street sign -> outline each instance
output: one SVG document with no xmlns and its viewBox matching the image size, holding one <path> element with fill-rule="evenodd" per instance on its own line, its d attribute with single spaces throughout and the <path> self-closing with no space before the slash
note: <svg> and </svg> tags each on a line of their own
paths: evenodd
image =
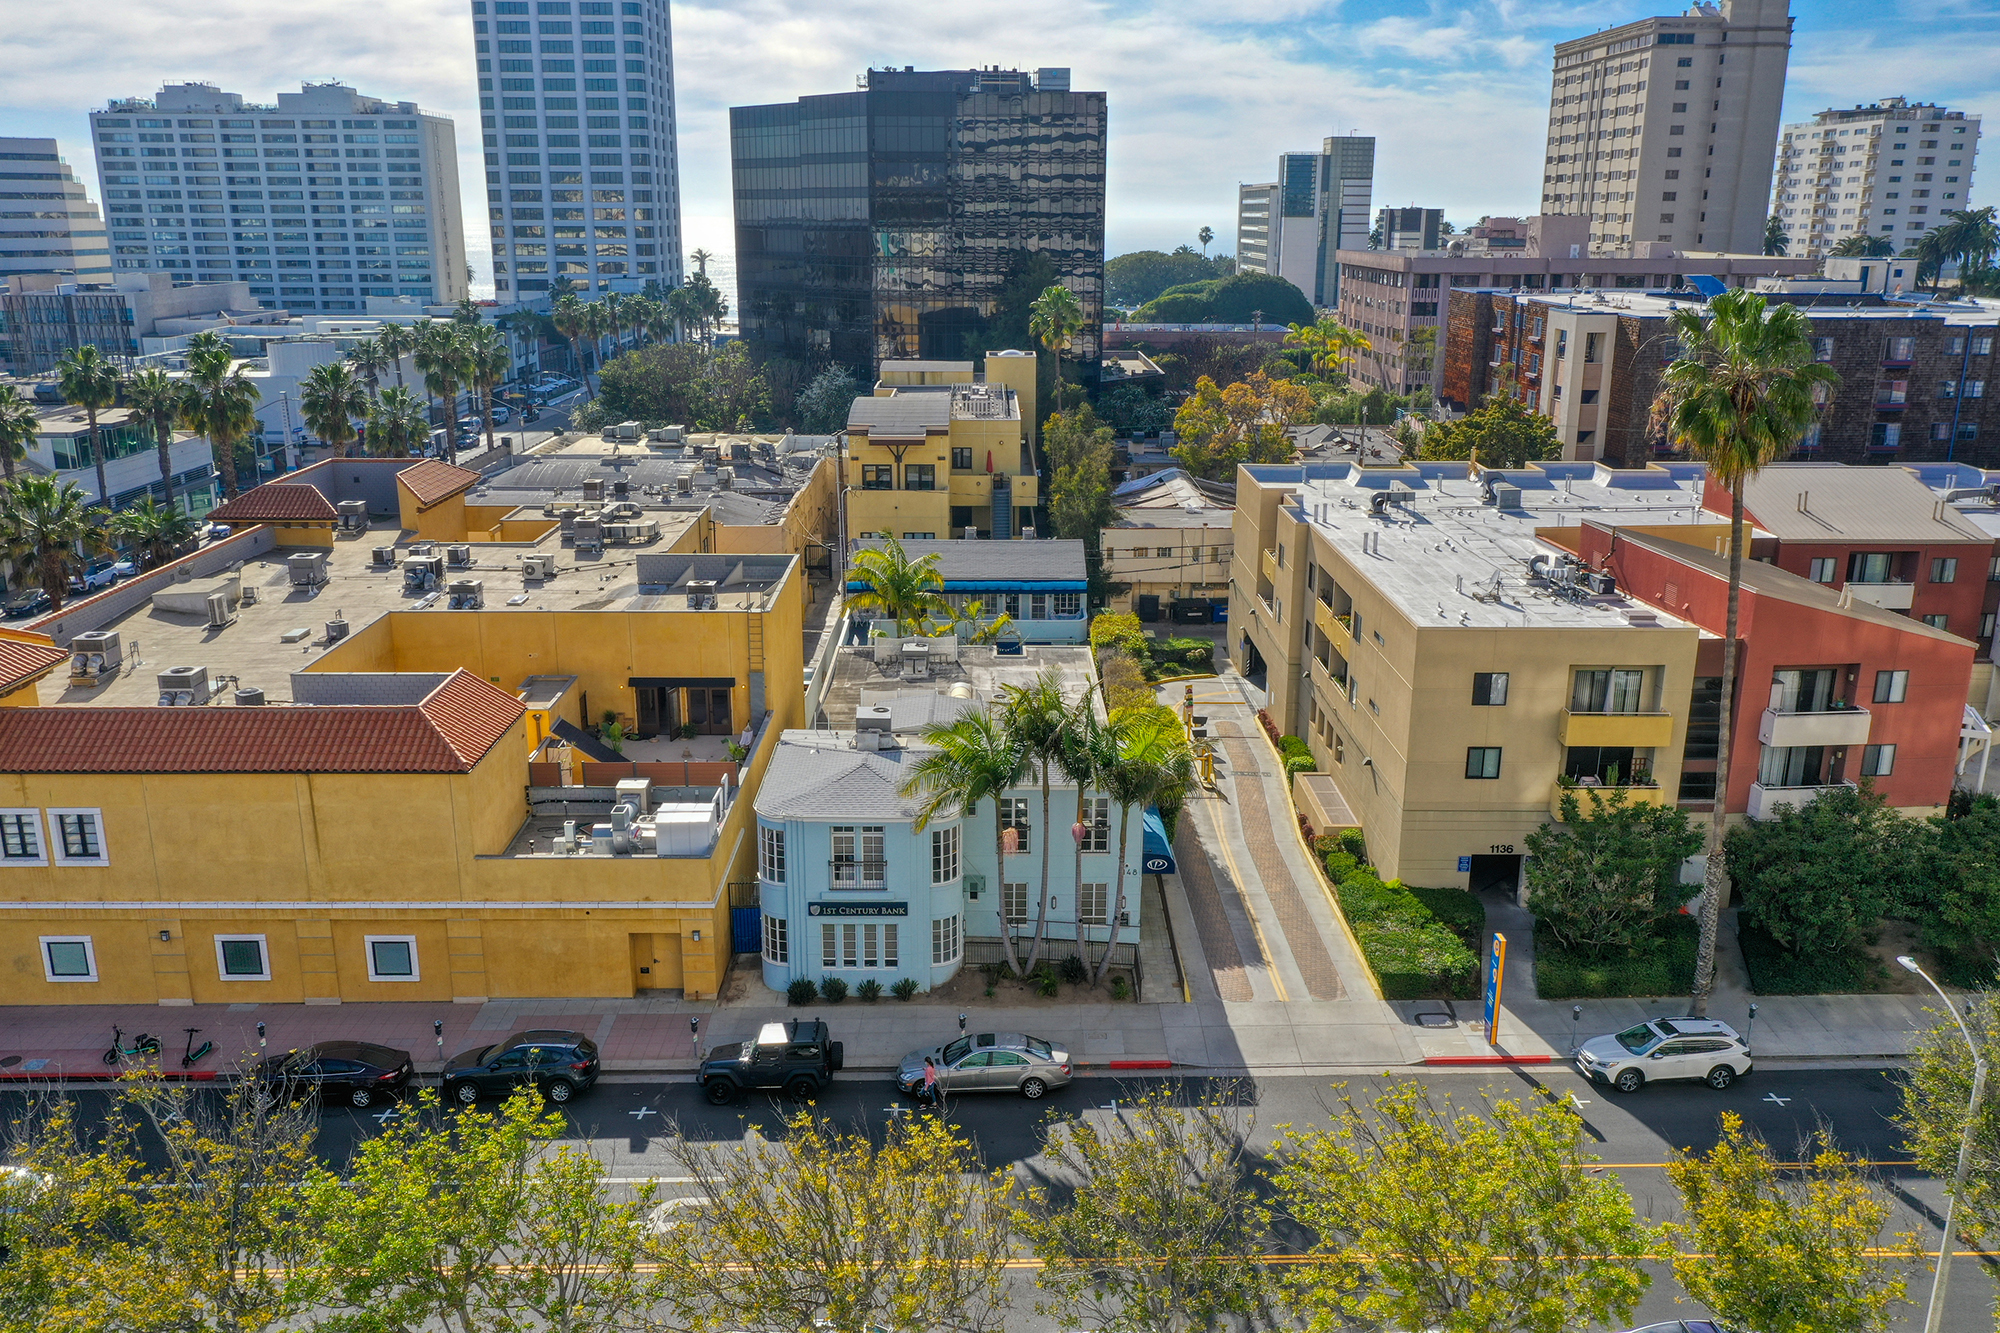
<svg viewBox="0 0 2000 1333">
<path fill-rule="evenodd" d="M 1506 942 L 1503 934 L 1495 932 L 1492 937 L 1487 963 L 1487 972 L 1484 996 L 1484 1014 L 1487 1042 L 1497 1046 L 1497 1030 L 1502 992 Z"/>
<path fill-rule="evenodd" d="M 1469 855 L 1459 856 L 1457 867 L 1459 873 L 1469 873 L 1472 868 L 1472 857 Z"/>
</svg>

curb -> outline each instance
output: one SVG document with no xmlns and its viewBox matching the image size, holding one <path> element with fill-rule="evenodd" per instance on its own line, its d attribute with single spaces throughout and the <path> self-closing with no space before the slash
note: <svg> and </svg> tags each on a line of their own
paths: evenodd
<svg viewBox="0 0 2000 1333">
<path fill-rule="evenodd" d="M 1174 1068 L 1173 1061 L 1164 1059 L 1156 1060 L 1111 1060 L 1104 1067 L 1115 1070 L 1162 1070 Z"/>
<path fill-rule="evenodd" d="M 1556 1057 L 1545 1054 L 1516 1055 L 1500 1055 L 1432 1056 L 1424 1058 L 1422 1065 L 1429 1067 L 1538 1065 L 1555 1064 Z"/>
<path fill-rule="evenodd" d="M 124 1073 L 76 1073 L 59 1070 L 39 1070 L 22 1072 L 10 1071 L 0 1072 L 0 1082 L 81 1083 L 115 1083 L 122 1079 Z M 222 1077 L 216 1070 L 173 1072 L 160 1071 L 159 1078 L 169 1082 L 210 1082 Z"/>
</svg>

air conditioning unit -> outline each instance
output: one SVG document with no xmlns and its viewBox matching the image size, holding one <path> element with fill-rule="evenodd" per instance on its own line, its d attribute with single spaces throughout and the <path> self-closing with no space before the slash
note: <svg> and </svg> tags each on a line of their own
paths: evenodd
<svg viewBox="0 0 2000 1333">
<path fill-rule="evenodd" d="M 342 530 L 351 531 L 362 531 L 367 529 L 368 523 L 367 505 L 365 500 L 343 500 L 337 502 L 336 506 L 339 517 L 339 525 Z"/>
<path fill-rule="evenodd" d="M 159 705 L 164 706 L 198 706 L 207 704 L 211 695 L 207 669 L 203 667 L 184 666 L 171 668 L 157 674 L 156 678 L 159 692 Z"/>
<path fill-rule="evenodd" d="M 94 685 L 104 677 L 117 675 L 122 665 L 122 644 L 117 631 L 91 631 L 75 635 L 72 640 L 72 654 L 71 681 Z"/>
<path fill-rule="evenodd" d="M 527 579 L 545 581 L 555 577 L 556 569 L 556 557 L 551 554 L 532 554 L 524 557 L 524 574 Z"/>
<path fill-rule="evenodd" d="M 404 561 L 404 590 L 406 594 L 420 594 L 434 591 L 443 579 L 443 559 L 438 556 L 426 554 L 413 556 Z"/>
<path fill-rule="evenodd" d="M 479 609 L 483 607 L 483 581 L 475 579 L 452 580 L 447 587 L 448 609 Z"/>
<path fill-rule="evenodd" d="M 434 554 L 435 543 L 426 541 L 411 544 L 408 549 L 408 553 L 412 556 L 429 556 Z"/>
<path fill-rule="evenodd" d="M 392 545 L 387 546 L 380 546 L 373 548 L 373 564 L 386 568 L 395 566 L 397 559 L 397 548 Z"/>
<path fill-rule="evenodd" d="M 582 496 L 585 501 L 603 501 L 604 483 L 602 478 L 589 478 L 582 481 Z"/>
<path fill-rule="evenodd" d="M 580 518 L 575 525 L 573 535 L 573 546 L 579 552 L 602 552 L 605 539 L 604 526 L 601 520 L 594 518 Z"/>
<path fill-rule="evenodd" d="M 706 610 L 718 609 L 717 591 L 717 583 L 713 580 L 690 580 L 686 586 L 689 609 Z"/>
<path fill-rule="evenodd" d="M 290 573 L 290 583 L 296 587 L 314 587 L 324 585 L 328 580 L 327 560 L 328 553 L 321 551 L 297 552 L 287 557 L 287 567 Z"/>
<path fill-rule="evenodd" d="M 446 561 L 448 566 L 461 568 L 470 566 L 474 563 L 474 559 L 471 546 L 466 544 L 454 544 L 446 546 Z"/>
<path fill-rule="evenodd" d="M 235 610 L 231 607 L 228 593 L 224 591 L 210 593 L 204 600 L 206 623 L 211 628 L 219 629 L 234 623 L 237 617 Z"/>
<path fill-rule="evenodd" d="M 677 473 L 675 480 L 675 489 L 677 494 L 684 496 L 693 495 L 693 475 L 691 470 Z"/>
<path fill-rule="evenodd" d="M 337 613 L 336 617 L 324 622 L 325 641 L 328 647 L 348 636 L 350 630 L 350 626 L 348 621 Z"/>
</svg>

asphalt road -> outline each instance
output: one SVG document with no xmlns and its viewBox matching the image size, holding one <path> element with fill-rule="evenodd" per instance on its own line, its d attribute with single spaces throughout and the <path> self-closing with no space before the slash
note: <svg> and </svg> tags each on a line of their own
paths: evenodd
<svg viewBox="0 0 2000 1333">
<path fill-rule="evenodd" d="M 1628 1096 L 1593 1087 L 1564 1068 L 1411 1073 L 1435 1095 L 1469 1105 L 1484 1096 L 1572 1099 L 1583 1118 L 1598 1158 L 1625 1181 L 1642 1216 L 1658 1222 L 1674 1214 L 1674 1197 L 1661 1167 L 1674 1149 L 1713 1144 L 1721 1111 L 1733 1110 L 1786 1157 L 1821 1123 L 1842 1148 L 1869 1161 L 1893 1207 L 1884 1238 L 1907 1230 L 1936 1245 L 1942 1194 L 1936 1182 L 1910 1168 L 1893 1118 L 1900 1100 L 1899 1074 L 1888 1069 L 1764 1069 L 1720 1093 L 1700 1084 L 1654 1085 Z M 1119 1101 L 1166 1082 L 1186 1097 L 1224 1097 L 1245 1108 L 1253 1149 L 1268 1150 L 1281 1126 L 1325 1122 L 1335 1080 L 1323 1078 L 1181 1079 L 1091 1077 L 1032 1104 L 1015 1097 L 960 1098 L 945 1110 L 975 1141 L 989 1164 L 1039 1174 L 1041 1139 L 1049 1122 L 1065 1117 L 1111 1118 Z M 750 1126 L 775 1134 L 790 1107 L 761 1095 L 726 1107 L 710 1107 L 690 1078 L 624 1076 L 600 1083 L 566 1110 L 572 1136 L 599 1154 L 613 1183 L 685 1174 L 673 1151 L 676 1135 L 705 1140 L 739 1140 Z M 883 1075 L 846 1075 L 820 1099 L 819 1109 L 837 1122 L 880 1130 L 893 1116 L 910 1112 Z M 1956 1333 L 1985 1333 L 1993 1327 L 1994 1284 L 1977 1259 L 1960 1258 L 1945 1327 Z M 331 1162 L 342 1160 L 394 1110 L 327 1110 L 322 1115 L 321 1153 Z M 1634 1324 L 1699 1315 L 1694 1307 L 1676 1304 L 1672 1272 L 1661 1267 Z M 1928 1264 L 1910 1266 L 1911 1303 L 1896 1308 L 1896 1328 L 1920 1329 L 1931 1273 Z M 1032 1279 L 1023 1273 L 1010 1326 L 1039 1333 L 1055 1326 L 1033 1313 Z M 1381 1075 L 1343 1080 L 1360 1097 L 1383 1085 Z M 105 1093 L 78 1093 L 92 1114 L 105 1105 Z M 9 1119 L 21 1093 L 0 1095 Z M 700 1187 L 670 1184 L 667 1195 Z"/>
</svg>

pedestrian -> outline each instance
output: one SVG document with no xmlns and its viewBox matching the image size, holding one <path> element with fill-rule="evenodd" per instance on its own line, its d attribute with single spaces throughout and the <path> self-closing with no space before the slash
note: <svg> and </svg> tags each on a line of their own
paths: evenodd
<svg viewBox="0 0 2000 1333">
<path fill-rule="evenodd" d="M 930 1106 L 937 1107 L 940 1103 L 941 1098 L 936 1066 L 932 1057 L 926 1054 L 924 1061 L 923 1098 Z"/>
</svg>

